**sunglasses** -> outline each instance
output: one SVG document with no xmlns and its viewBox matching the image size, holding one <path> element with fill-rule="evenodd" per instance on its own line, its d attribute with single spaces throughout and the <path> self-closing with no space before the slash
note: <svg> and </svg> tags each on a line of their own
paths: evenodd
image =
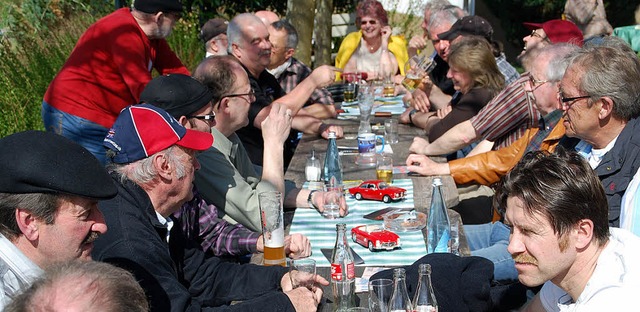
<svg viewBox="0 0 640 312">
<path fill-rule="evenodd" d="M 205 115 L 191 116 L 186 116 L 188 119 L 193 118 L 202 120 L 207 121 L 213 121 L 215 118 L 215 113 L 211 112 L 213 113 Z"/>
</svg>

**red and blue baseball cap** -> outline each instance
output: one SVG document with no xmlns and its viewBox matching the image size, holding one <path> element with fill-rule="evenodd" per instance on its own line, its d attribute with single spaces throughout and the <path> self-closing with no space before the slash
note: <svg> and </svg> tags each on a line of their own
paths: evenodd
<svg viewBox="0 0 640 312">
<path fill-rule="evenodd" d="M 190 149 L 200 151 L 206 150 L 213 145 L 213 136 L 209 133 L 187 129 L 167 112 L 150 104 L 131 105 L 123 109 L 103 141 L 103 145 L 115 153 L 111 161 L 118 164 L 126 164 L 146 158 L 175 144 Z"/>
</svg>

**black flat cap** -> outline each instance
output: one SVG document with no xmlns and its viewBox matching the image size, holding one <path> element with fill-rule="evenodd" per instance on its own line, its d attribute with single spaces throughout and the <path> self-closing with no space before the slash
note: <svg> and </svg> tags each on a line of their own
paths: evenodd
<svg viewBox="0 0 640 312">
<path fill-rule="evenodd" d="M 213 98 L 213 93 L 204 85 L 197 80 L 189 76 L 181 74 L 167 74 L 169 75 L 159 76 L 150 81 L 140 95 L 140 101 L 146 103 L 151 104 L 164 110 L 177 119 L 183 116 L 188 116 L 193 114 L 211 102 Z"/>
<path fill-rule="evenodd" d="M 479 16 L 465 16 L 454 23 L 449 31 L 444 32 L 437 35 L 439 39 L 451 41 L 461 35 L 471 35 L 480 36 L 486 38 L 490 42 L 492 41 L 493 29 L 489 22 L 485 19 Z"/>
<path fill-rule="evenodd" d="M 135 0 L 134 4 L 134 8 L 139 11 L 152 14 L 160 12 L 165 12 L 163 13 L 172 12 L 182 12 L 182 3 L 178 0 Z"/>
<path fill-rule="evenodd" d="M 0 193 L 11 193 L 15 194 L 32 193 L 55 193 L 68 194 L 97 199 L 108 199 L 117 195 L 117 190 L 108 173 L 99 161 L 87 150 L 73 141 L 54 133 L 38 131 L 24 131 L 0 139 Z"/>
</svg>

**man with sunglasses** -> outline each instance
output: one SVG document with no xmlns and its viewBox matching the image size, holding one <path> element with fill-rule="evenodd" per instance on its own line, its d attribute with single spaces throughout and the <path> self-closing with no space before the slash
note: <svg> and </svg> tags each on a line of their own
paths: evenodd
<svg viewBox="0 0 640 312">
<path fill-rule="evenodd" d="M 260 231 L 253 231 L 239 224 L 232 224 L 218 217 L 218 210 L 215 205 L 208 204 L 194 186 L 194 197 L 182 206 L 181 210 L 173 214 L 175 218 L 179 219 L 186 237 L 197 242 L 206 253 L 234 261 L 243 261 L 239 257 L 258 252 L 264 252 L 263 240 Z M 147 85 L 141 95 L 141 100 L 163 109 L 178 121 L 184 128 L 215 134 L 220 133 L 210 128 L 217 125 L 216 119 L 216 113 L 212 104 L 213 94 L 209 89 L 197 80 L 189 76 L 178 74 L 155 77 Z M 311 247 L 307 238 L 299 233 L 285 237 L 285 252 L 291 257 L 306 257 L 310 255 Z M 274 114 L 269 122 L 279 122 Z M 232 95 L 227 96 L 239 97 L 249 97 L 253 95 Z M 225 122 L 223 112 L 217 117 Z M 215 171 L 224 171 L 221 166 L 216 166 Z M 281 118 L 285 119 L 287 112 L 283 112 Z M 223 143 L 214 141 L 214 147 Z M 210 153 L 216 153 L 212 147 Z M 281 122 L 286 124 L 286 119 Z"/>
</svg>

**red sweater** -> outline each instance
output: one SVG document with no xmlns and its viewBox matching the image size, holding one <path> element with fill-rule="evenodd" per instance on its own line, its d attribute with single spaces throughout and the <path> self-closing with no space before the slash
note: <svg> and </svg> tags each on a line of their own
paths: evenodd
<svg viewBox="0 0 640 312">
<path fill-rule="evenodd" d="M 73 51 L 60 71 L 50 84 L 44 98 L 45 102 L 62 111 L 97 123 L 107 128 L 111 127 L 121 110 L 129 105 L 138 103 L 140 94 L 148 82 L 152 79 L 151 71 L 154 67 L 160 74 L 179 73 L 190 75 L 189 71 L 180 61 L 164 39 L 150 40 L 136 22 L 128 8 L 122 8 L 101 19 L 88 28 L 78 41 Z"/>
</svg>

